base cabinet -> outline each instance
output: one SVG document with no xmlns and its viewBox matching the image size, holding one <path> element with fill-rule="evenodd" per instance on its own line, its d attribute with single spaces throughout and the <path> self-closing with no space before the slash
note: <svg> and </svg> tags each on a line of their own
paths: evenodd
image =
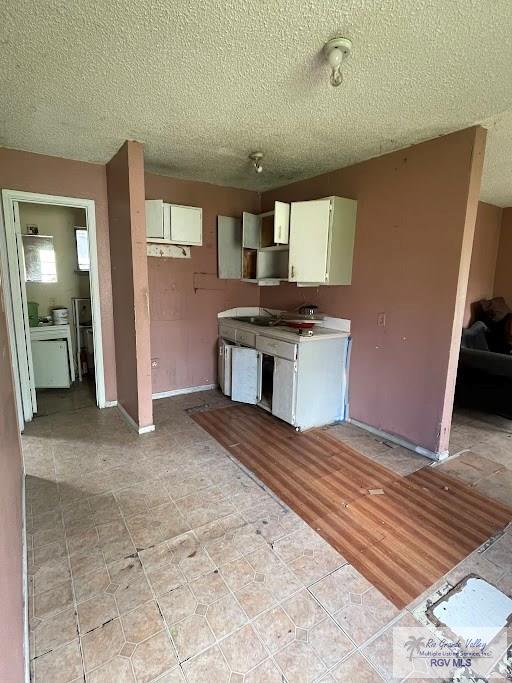
<svg viewBox="0 0 512 683">
<path fill-rule="evenodd" d="M 297 363 L 292 361 L 277 357 L 274 357 L 273 387 L 271 407 L 271 411 L 273 415 L 295 426 L 295 413 L 297 378 Z"/>
<path fill-rule="evenodd" d="M 231 368 L 232 364 L 231 359 L 231 353 L 233 345 L 223 338 L 219 338 L 219 345 L 218 368 L 218 382 L 222 392 L 227 396 L 231 396 Z"/>
<path fill-rule="evenodd" d="M 344 337 L 293 344 L 260 335 L 248 334 L 247 330 L 238 330 L 220 325 L 220 331 L 229 334 L 230 340 L 219 337 L 219 384 L 224 394 L 239 402 L 257 405 L 300 430 L 321 426 L 345 419 L 346 415 L 345 407 L 348 348 L 348 338 Z M 246 345 L 253 337 L 255 348 Z"/>
<path fill-rule="evenodd" d="M 231 372 L 231 398 L 235 401 L 257 405 L 260 396 L 259 389 L 259 384 L 260 371 L 259 366 L 261 355 L 256 349 L 234 346 L 231 350 L 231 357 L 232 361 Z"/>
</svg>

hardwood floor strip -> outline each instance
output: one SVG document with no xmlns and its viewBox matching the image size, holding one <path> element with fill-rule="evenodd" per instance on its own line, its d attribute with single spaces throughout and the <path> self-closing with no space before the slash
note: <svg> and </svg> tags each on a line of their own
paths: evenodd
<svg viewBox="0 0 512 683">
<path fill-rule="evenodd" d="M 431 468 L 425 468 L 413 474 L 410 478 L 420 485 L 433 490 L 440 502 L 449 507 L 455 497 L 457 506 L 452 506 L 456 510 L 466 512 L 469 518 L 474 518 L 479 521 L 491 524 L 497 519 L 507 520 L 506 507 L 481 495 L 458 480 L 451 479 Z M 508 515 L 511 509 L 509 507 Z M 448 488 L 447 492 L 444 487 Z"/>
<path fill-rule="evenodd" d="M 323 428 L 298 435 L 291 427 L 256 408 L 241 405 L 194 414 L 194 419 L 313 528 L 400 609 L 408 604 L 488 538 L 512 520 L 512 509 L 490 500 L 466 486 L 428 467 L 404 477 L 360 454 L 355 449 L 332 436 Z M 370 496 L 367 489 L 383 488 L 384 495 Z"/>
</svg>

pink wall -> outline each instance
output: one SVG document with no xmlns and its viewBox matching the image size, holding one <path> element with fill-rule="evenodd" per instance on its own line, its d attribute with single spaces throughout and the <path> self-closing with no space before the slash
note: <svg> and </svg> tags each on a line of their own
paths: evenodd
<svg viewBox="0 0 512 683">
<path fill-rule="evenodd" d="M 262 197 L 262 210 L 269 210 L 275 200 L 294 201 L 336 195 L 359 200 L 352 286 L 341 287 L 298 288 L 290 284 L 261 289 L 261 306 L 289 308 L 308 302 L 316 303 L 327 314 L 351 319 L 353 336 L 350 384 L 350 411 L 352 417 L 435 452 L 445 450 L 449 431 L 448 406 L 453 399 L 452 384 L 456 363 L 455 346 L 459 343 L 461 326 L 478 194 L 485 135 L 481 128 L 472 128 L 266 193 Z M 377 326 L 378 313 L 386 313 L 386 327 Z"/>
<path fill-rule="evenodd" d="M 464 316 L 464 326 L 469 326 L 472 316 L 472 304 L 486 298 L 491 298 L 494 294 L 494 283 L 501 227 L 502 209 L 487 203 L 479 202 L 478 206 L 471 260 Z"/>
<path fill-rule="evenodd" d="M 21 495 L 23 475 L 22 471 L 21 448 L 18 431 L 10 354 L 4 306 L 3 292 L 0 284 L 0 349 L 1 353 L 0 372 L 0 559 L 0 681 L 12 683 L 23 681 L 24 671 L 23 644 L 22 553 L 22 526 Z"/>
<path fill-rule="evenodd" d="M 91 199 L 95 201 L 100 286 L 103 352 L 104 358 L 106 400 L 116 400 L 116 374 L 112 306 L 112 296 L 107 197 L 105 166 L 30 153 L 0 147 L 0 188 L 45 194 Z"/>
<path fill-rule="evenodd" d="M 146 173 L 146 198 L 203 207 L 203 247 L 191 247 L 191 259 L 148 258 L 151 323 L 151 355 L 158 360 L 158 367 L 153 369 L 153 393 L 216 383 L 217 312 L 237 306 L 259 306 L 259 290 L 257 286 L 234 281 L 218 280 L 217 274 L 216 227 L 217 215 L 240 216 L 244 210 L 259 211 L 259 197 L 257 193 L 197 182 L 187 181 Z"/>
<path fill-rule="evenodd" d="M 143 147 L 139 142 L 127 141 L 107 165 L 107 175 L 113 297 L 114 303 L 114 328 L 116 345 L 117 388 L 118 402 L 140 427 L 152 426 L 151 369 L 149 306 L 146 242 Z"/>
<path fill-rule="evenodd" d="M 494 290 L 494 296 L 503 296 L 506 300 L 509 306 L 512 307 L 512 277 L 511 273 L 512 269 L 512 207 L 503 209 L 502 220 L 501 233 L 497 257 Z"/>
</svg>

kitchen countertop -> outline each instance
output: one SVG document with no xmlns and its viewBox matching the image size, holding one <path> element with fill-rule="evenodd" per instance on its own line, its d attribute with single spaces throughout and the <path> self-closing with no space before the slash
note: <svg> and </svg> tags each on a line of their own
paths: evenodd
<svg viewBox="0 0 512 683">
<path fill-rule="evenodd" d="M 262 326 L 247 322 L 240 321 L 234 318 L 223 317 L 218 320 L 219 324 L 225 325 L 239 329 L 247 330 L 259 335 L 292 343 L 301 343 L 312 342 L 320 340 L 346 338 L 350 336 L 350 333 L 315 325 L 313 336 L 301 335 L 287 326 Z"/>
</svg>

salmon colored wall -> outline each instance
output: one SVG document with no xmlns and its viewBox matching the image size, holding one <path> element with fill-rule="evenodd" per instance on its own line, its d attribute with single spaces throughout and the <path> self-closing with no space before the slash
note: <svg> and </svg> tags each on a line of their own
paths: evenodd
<svg viewBox="0 0 512 683">
<path fill-rule="evenodd" d="M 512 207 L 503 209 L 501 231 L 496 268 L 494 291 L 494 296 L 503 296 L 512 309 Z"/>
<path fill-rule="evenodd" d="M 143 146 L 139 142 L 127 141 L 107 165 L 107 178 L 114 309 L 114 329 L 115 333 L 118 401 L 139 427 L 152 426 L 150 331 L 146 243 Z"/>
<path fill-rule="evenodd" d="M 471 260 L 464 316 L 464 326 L 468 326 L 472 318 L 472 304 L 486 298 L 491 298 L 494 294 L 494 284 L 501 228 L 502 208 L 483 202 L 479 202 L 478 206 Z"/>
<path fill-rule="evenodd" d="M 22 527 L 21 496 L 23 475 L 20 442 L 16 414 L 15 400 L 2 287 L 0 282 L 0 437 L 1 444 L 0 449 L 0 603 L 1 607 L 0 626 L 0 681 L 22 683 L 24 675 L 23 636 L 22 556 Z"/>
<path fill-rule="evenodd" d="M 95 201 L 100 291 L 100 300 L 105 377 L 106 400 L 116 400 L 116 376 L 113 319 L 107 196 L 105 166 L 30 153 L 0 147 L 0 188 L 45 194 L 91 199 Z"/>
<path fill-rule="evenodd" d="M 153 371 L 153 393 L 216 383 L 217 351 L 217 312 L 237 306 L 259 306 L 259 287 L 237 281 L 219 280 L 217 274 L 216 225 L 217 215 L 240 216 L 244 210 L 259 212 L 259 197 L 257 193 L 197 182 L 187 181 L 146 173 L 146 199 L 162 199 L 167 202 L 203 207 L 203 247 L 191 247 L 191 259 L 148 258 L 151 323 L 151 355 L 159 364 Z"/>
<path fill-rule="evenodd" d="M 290 284 L 261 289 L 261 306 L 291 308 L 305 302 L 315 303 L 327 314 L 351 319 L 353 339 L 350 375 L 350 412 L 352 417 L 435 452 L 446 450 L 449 431 L 448 407 L 453 398 L 452 386 L 457 360 L 454 348 L 459 343 L 468 273 L 477 201 L 485 135 L 481 128 L 472 128 L 262 194 L 262 211 L 269 210 L 275 200 L 296 201 L 335 195 L 359 200 L 352 285 L 343 287 L 299 288 Z M 378 326 L 377 321 L 379 313 L 386 313 L 386 327 Z"/>
</svg>

